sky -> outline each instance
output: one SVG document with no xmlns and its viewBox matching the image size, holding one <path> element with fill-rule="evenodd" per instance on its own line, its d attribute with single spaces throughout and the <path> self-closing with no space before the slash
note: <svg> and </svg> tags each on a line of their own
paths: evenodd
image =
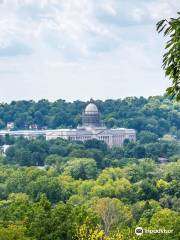
<svg viewBox="0 0 180 240">
<path fill-rule="evenodd" d="M 156 33 L 156 23 L 163 18 L 175 17 L 180 8 L 180 0 L 37 0 L 0 0 L 0 102 L 9 102 L 13 100 L 32 99 L 36 100 L 43 99 L 48 99 L 52 101 L 59 99 L 64 99 L 68 101 L 94 99 L 111 99 L 123 98 L 129 96 L 145 96 L 160 95 L 164 93 L 170 82 L 165 76 L 161 67 L 162 63 L 162 56 L 164 52 L 165 39 Z"/>
</svg>

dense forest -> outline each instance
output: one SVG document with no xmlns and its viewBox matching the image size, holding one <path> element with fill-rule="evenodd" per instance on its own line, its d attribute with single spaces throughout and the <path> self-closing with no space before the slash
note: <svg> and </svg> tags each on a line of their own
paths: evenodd
<svg viewBox="0 0 180 240">
<path fill-rule="evenodd" d="M 5 154 L 2 152 L 0 156 L 0 240 L 111 240 L 131 240 L 135 239 L 150 240 L 178 240 L 180 236 L 180 143 L 180 103 L 173 102 L 168 97 L 160 97 L 141 98 L 127 98 L 123 100 L 117 100 L 95 101 L 102 114 L 102 118 L 108 127 L 125 127 L 137 129 L 137 142 L 125 141 L 123 146 L 110 148 L 103 142 L 96 140 L 89 140 L 85 142 L 56 139 L 47 141 L 42 137 L 31 140 L 20 138 L 16 139 L 7 135 L 0 139 L 0 147 L 4 145 L 10 145 Z M 78 101 L 71 103 L 60 100 L 53 103 L 44 100 L 38 102 L 28 101 L 20 101 L 0 105 L 0 121 L 1 129 L 6 128 L 7 122 L 15 122 L 15 129 L 24 129 L 33 124 L 37 124 L 38 128 L 44 128 L 75 127 L 81 123 L 81 114 L 87 103 Z M 148 230 L 161 230 L 165 233 L 147 233 L 136 237 L 135 230 L 136 226 Z M 165 162 L 161 162 L 162 158 Z"/>
</svg>

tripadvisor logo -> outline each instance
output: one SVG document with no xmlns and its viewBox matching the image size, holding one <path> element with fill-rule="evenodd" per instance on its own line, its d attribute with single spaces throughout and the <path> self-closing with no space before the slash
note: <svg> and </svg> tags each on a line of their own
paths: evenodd
<svg viewBox="0 0 180 240">
<path fill-rule="evenodd" d="M 135 234 L 138 235 L 138 236 L 143 234 L 143 228 L 141 227 L 137 227 L 135 230 Z"/>
<path fill-rule="evenodd" d="M 144 229 L 141 227 L 136 227 L 135 232 L 135 234 L 139 236 L 143 234 L 169 234 L 173 233 L 173 229 Z"/>
</svg>

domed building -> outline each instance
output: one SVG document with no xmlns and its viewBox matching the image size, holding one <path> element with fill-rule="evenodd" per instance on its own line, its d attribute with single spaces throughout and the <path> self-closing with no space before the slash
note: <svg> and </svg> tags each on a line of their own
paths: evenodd
<svg viewBox="0 0 180 240">
<path fill-rule="evenodd" d="M 82 123 L 83 127 L 100 127 L 102 125 L 101 122 L 100 118 L 100 114 L 97 107 L 94 103 L 90 102 L 86 107 L 85 110 L 82 115 Z"/>
<path fill-rule="evenodd" d="M 136 133 L 134 129 L 118 128 L 114 128 L 110 129 L 106 128 L 101 120 L 101 115 L 97 107 L 93 101 L 91 100 L 89 104 L 86 107 L 83 113 L 82 114 L 82 126 L 80 126 L 76 129 L 60 129 L 49 131 L 46 135 L 46 139 L 51 139 L 59 137 L 66 139 L 80 141 L 86 141 L 91 139 L 95 139 L 106 142 L 109 147 L 116 146 L 122 146 L 125 139 L 129 139 L 131 141 L 135 141 L 136 139 Z"/>
</svg>

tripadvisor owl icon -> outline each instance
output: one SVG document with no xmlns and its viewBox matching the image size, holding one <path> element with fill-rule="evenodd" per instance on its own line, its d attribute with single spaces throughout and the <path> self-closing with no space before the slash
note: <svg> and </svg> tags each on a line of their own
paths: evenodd
<svg viewBox="0 0 180 240">
<path fill-rule="evenodd" d="M 142 235 L 143 233 L 143 228 L 141 227 L 137 227 L 135 230 L 135 234 L 138 235 Z"/>
</svg>

